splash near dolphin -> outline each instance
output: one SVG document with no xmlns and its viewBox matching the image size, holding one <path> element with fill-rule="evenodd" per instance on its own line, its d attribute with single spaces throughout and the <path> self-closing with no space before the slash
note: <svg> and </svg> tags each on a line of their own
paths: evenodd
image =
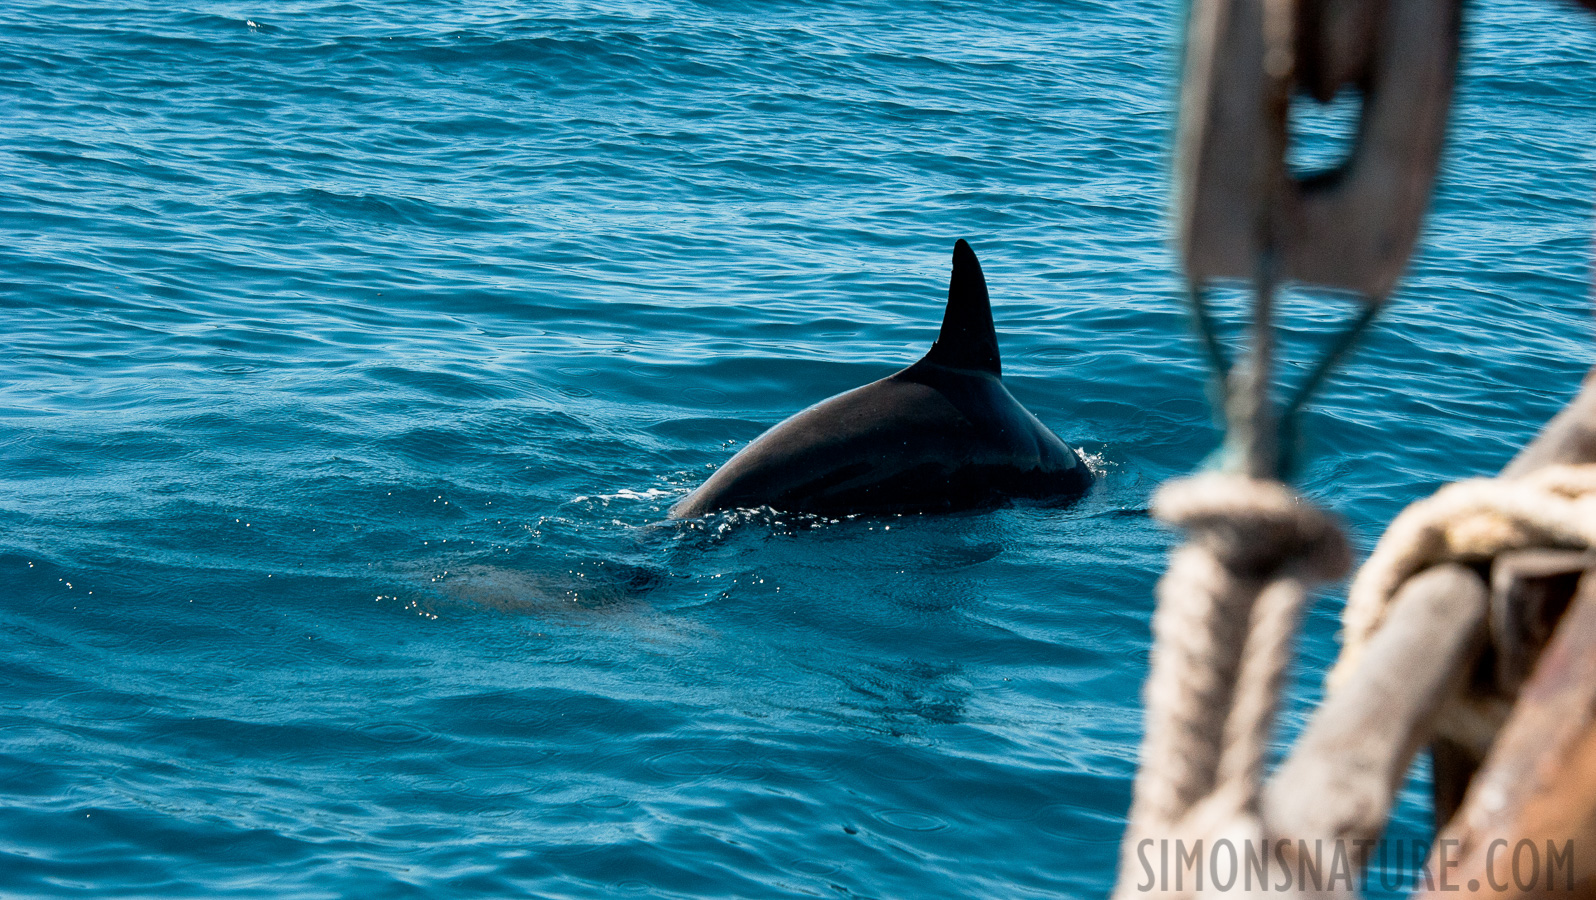
<svg viewBox="0 0 1596 900">
<path fill-rule="evenodd" d="M 1004 386 L 988 291 L 977 256 L 964 240 L 956 242 L 947 304 L 939 337 L 921 360 L 893 375 L 824 400 L 767 430 L 669 510 L 672 518 L 694 517 L 725 509 L 769 507 L 782 511 L 827 514 L 885 514 L 994 508 L 1016 499 L 1068 502 L 1084 494 L 1094 478 L 1080 456 L 1019 403 Z"/>
</svg>

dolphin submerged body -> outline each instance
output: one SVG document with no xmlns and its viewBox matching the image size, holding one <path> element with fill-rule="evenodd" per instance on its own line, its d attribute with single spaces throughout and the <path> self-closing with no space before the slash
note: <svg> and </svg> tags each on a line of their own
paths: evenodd
<svg viewBox="0 0 1596 900">
<path fill-rule="evenodd" d="M 705 482 L 670 508 L 672 518 L 691 518 L 726 509 L 769 507 L 786 512 L 871 515 L 995 508 L 1018 498 L 1056 502 L 1073 501 L 1086 491 L 1094 478 L 1076 451 L 1064 443 L 1011 395 L 1001 380 L 1000 360 L 985 278 L 972 248 L 962 239 L 955 245 L 947 306 L 939 336 L 927 354 L 916 363 L 886 378 L 829 398 L 774 426 L 733 456 Z"/>
</svg>

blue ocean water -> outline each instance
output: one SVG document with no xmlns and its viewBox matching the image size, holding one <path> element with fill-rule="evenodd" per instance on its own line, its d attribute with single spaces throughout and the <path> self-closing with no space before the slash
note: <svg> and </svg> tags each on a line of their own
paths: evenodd
<svg viewBox="0 0 1596 900">
<path fill-rule="evenodd" d="M 1174 2 L 553 2 L 25 3 L 0 4 L 0 894 L 9 897 L 1091 897 L 1107 893 L 1135 762 L 1153 585 L 1170 538 L 1144 515 L 1153 486 L 1194 466 L 1216 443 L 1165 227 L 1181 4 Z M 1304 489 L 1345 516 L 1362 550 L 1402 505 L 1452 479 L 1494 471 L 1569 397 L 1595 358 L 1589 312 L 1596 157 L 1596 18 L 1547 0 L 1473 3 L 1452 138 L 1425 244 L 1392 307 L 1309 416 Z M 912 362 L 935 337 L 954 239 L 970 239 L 988 272 L 1010 390 L 1099 468 L 1101 484 L 1077 507 L 823 523 L 771 520 L 662 526 L 664 510 L 739 446 L 798 408 Z M 1301 726 L 1335 649 L 1336 598 L 1311 613 L 1285 735 Z M 1352 309 L 1306 295 L 1282 311 L 1293 373 Z M 1421 838 L 1430 826 L 1422 765 L 1398 809 L 1394 833 Z"/>
</svg>

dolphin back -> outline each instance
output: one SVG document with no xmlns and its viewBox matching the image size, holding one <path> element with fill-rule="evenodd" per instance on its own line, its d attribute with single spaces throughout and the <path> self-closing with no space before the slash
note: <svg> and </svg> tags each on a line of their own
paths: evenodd
<svg viewBox="0 0 1596 900">
<path fill-rule="evenodd" d="M 1077 454 L 1017 402 L 998 379 L 921 362 L 888 378 L 826 400 L 777 425 L 752 442 L 671 510 L 672 517 L 695 517 L 720 509 L 769 506 L 784 511 L 830 514 L 879 514 L 949 511 L 1000 506 L 1014 498 L 1074 500 L 1090 485 L 1092 476 Z"/>
<path fill-rule="evenodd" d="M 955 245 L 947 306 L 938 338 L 922 360 L 896 374 L 825 400 L 789 418 L 758 437 L 670 510 L 671 517 L 696 517 L 719 509 L 769 507 L 785 511 L 827 514 L 922 512 L 994 507 L 1016 498 L 1070 501 L 1082 495 L 1093 479 L 1078 454 L 1024 408 L 1003 385 L 996 336 L 985 278 L 971 247 L 962 239 Z"/>
</svg>

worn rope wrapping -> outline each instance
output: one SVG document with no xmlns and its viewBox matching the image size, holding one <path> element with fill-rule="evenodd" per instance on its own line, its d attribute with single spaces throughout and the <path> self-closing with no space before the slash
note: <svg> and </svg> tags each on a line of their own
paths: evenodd
<svg viewBox="0 0 1596 900">
<path fill-rule="evenodd" d="M 1151 670 L 1145 688 L 1146 726 L 1117 895 L 1138 897 L 1136 847 L 1143 838 L 1214 836 L 1221 833 L 1262 834 L 1253 812 L 1257 802 L 1280 683 L 1289 660 L 1298 618 L 1312 582 L 1341 576 L 1351 563 L 1344 539 L 1333 519 L 1278 482 L 1215 472 L 1166 484 L 1153 499 L 1154 515 L 1188 533 L 1158 585 Z"/>
<path fill-rule="evenodd" d="M 1343 617 L 1343 649 L 1327 681 L 1332 691 L 1345 683 L 1361 658 L 1364 649 L 1383 623 L 1396 590 L 1410 577 L 1440 562 L 1480 563 L 1506 551 L 1534 547 L 1582 549 L 1596 547 L 1596 464 L 1549 466 L 1518 478 L 1474 479 L 1447 485 L 1430 497 L 1411 504 L 1392 523 L 1352 583 Z"/>
</svg>

